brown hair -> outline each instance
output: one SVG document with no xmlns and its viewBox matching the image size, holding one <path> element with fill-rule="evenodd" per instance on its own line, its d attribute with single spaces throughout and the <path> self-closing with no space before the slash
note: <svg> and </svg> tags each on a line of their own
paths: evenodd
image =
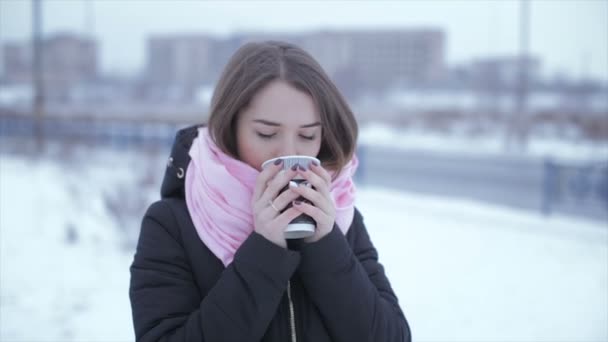
<svg viewBox="0 0 608 342">
<path fill-rule="evenodd" d="M 237 50 L 224 69 L 213 94 L 208 124 L 211 136 L 220 149 L 226 153 L 238 158 L 236 139 L 236 122 L 239 114 L 249 103 L 255 94 L 274 79 L 284 80 L 296 88 L 307 93 L 311 96 L 319 111 L 323 135 L 318 157 L 326 168 L 338 171 L 351 159 L 355 149 L 358 132 L 358 126 L 353 114 L 342 95 L 314 58 L 302 49 L 290 43 L 271 41 L 256 43 L 247 43 Z"/>
</svg>

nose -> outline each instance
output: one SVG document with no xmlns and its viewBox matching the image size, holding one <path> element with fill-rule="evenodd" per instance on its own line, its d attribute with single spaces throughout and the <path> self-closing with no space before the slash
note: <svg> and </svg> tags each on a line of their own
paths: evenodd
<svg viewBox="0 0 608 342">
<path fill-rule="evenodd" d="M 287 138 L 282 141 L 281 140 L 281 145 L 279 148 L 279 153 L 281 156 L 294 155 L 298 155 L 296 141 L 290 137 L 285 137 Z"/>
</svg>

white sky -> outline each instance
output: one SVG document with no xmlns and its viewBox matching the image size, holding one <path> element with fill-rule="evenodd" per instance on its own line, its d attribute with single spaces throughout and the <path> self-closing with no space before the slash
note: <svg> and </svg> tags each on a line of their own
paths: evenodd
<svg viewBox="0 0 608 342">
<path fill-rule="evenodd" d="M 465 62 L 473 58 L 490 55 L 516 54 L 518 50 L 518 26 L 520 1 L 506 0 L 460 0 L 346 1 L 229 1 L 225 2 L 185 0 L 98 0 L 86 2 L 79 0 L 45 0 L 44 5 L 44 33 L 61 31 L 94 32 L 101 41 L 101 62 L 103 70 L 132 72 L 142 68 L 145 60 L 145 38 L 154 33 L 199 32 L 223 35 L 248 30 L 291 31 L 305 31 L 326 28 L 367 28 L 436 27 L 443 28 L 447 35 L 447 60 L 449 64 Z M 552 75 L 558 72 L 568 73 L 575 78 L 585 74 L 608 81 L 608 0 L 536 0 L 531 3 L 531 51 L 542 58 L 545 73 Z M 28 39 L 31 34 L 31 0 L 0 0 L 0 40 Z M 93 19 L 87 24 L 87 9 L 92 9 Z"/>
</svg>

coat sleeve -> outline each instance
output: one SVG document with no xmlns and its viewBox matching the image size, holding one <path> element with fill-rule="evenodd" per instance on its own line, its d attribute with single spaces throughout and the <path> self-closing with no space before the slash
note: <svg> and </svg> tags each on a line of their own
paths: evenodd
<svg viewBox="0 0 608 342">
<path fill-rule="evenodd" d="M 306 245 L 301 250 L 301 261 L 299 272 L 303 283 L 313 301 L 318 308 L 334 341 L 375 341 L 394 342 L 411 341 L 410 329 L 384 271 L 383 267 L 378 261 L 378 254 L 371 241 L 359 213 L 356 211 L 354 225 L 350 228 L 348 240 L 336 226 L 329 234 L 317 242 Z"/>
<path fill-rule="evenodd" d="M 234 261 L 222 273 L 214 287 L 203 298 L 194 280 L 190 263 L 197 261 L 188 260 L 180 239 L 175 218 L 169 206 L 159 201 L 151 206 L 143 220 L 136 253 L 131 268 L 130 296 L 136 341 L 257 341 L 261 340 L 276 311 L 291 276 L 299 264 L 300 254 L 276 246 L 255 232 L 244 242 L 235 255 Z"/>
</svg>

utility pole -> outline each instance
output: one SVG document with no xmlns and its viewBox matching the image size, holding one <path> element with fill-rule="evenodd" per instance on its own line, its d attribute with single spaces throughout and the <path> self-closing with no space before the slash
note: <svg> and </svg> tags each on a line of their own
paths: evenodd
<svg viewBox="0 0 608 342">
<path fill-rule="evenodd" d="M 92 40 L 94 39 L 95 33 L 95 23 L 94 8 L 94 4 L 93 0 L 84 0 L 85 10 L 85 31 L 87 36 Z"/>
<path fill-rule="evenodd" d="M 43 126 L 44 110 L 44 87 L 42 53 L 42 15 L 41 0 L 32 0 L 32 14 L 33 18 L 32 23 L 32 47 L 33 53 L 32 64 L 33 83 L 34 97 L 33 110 L 35 117 L 35 136 L 37 152 L 42 153 L 44 149 L 44 130 Z"/>
<path fill-rule="evenodd" d="M 512 127 L 512 132 L 515 144 L 518 150 L 522 150 L 527 142 L 528 108 L 529 82 L 528 68 L 531 64 L 529 49 L 530 9 L 531 0 L 520 0 L 519 42 L 518 75 L 518 80 L 516 98 L 516 105 Z"/>
</svg>

